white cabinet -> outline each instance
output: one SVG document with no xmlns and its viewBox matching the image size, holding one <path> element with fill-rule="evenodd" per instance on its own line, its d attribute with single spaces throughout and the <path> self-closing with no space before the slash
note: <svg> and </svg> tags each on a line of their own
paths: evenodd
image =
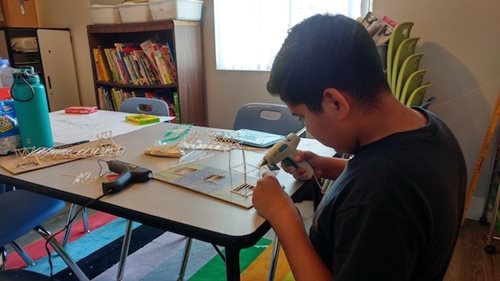
<svg viewBox="0 0 500 281">
<path fill-rule="evenodd" d="M 0 56 L 9 58 L 11 66 L 15 68 L 26 66 L 33 66 L 40 77 L 41 82 L 45 85 L 48 101 L 50 111 L 55 111 L 63 109 L 69 106 L 81 105 L 79 96 L 76 72 L 70 34 L 68 29 L 25 28 L 3 28 L 0 33 Z M 7 48 L 7 54 L 4 53 Z"/>
<path fill-rule="evenodd" d="M 48 97 L 50 110 L 54 111 L 66 108 L 66 107 L 80 105 L 76 72 L 74 62 L 73 52 L 71 42 L 69 31 L 54 30 L 48 29 L 38 29 L 37 31 L 39 48 L 41 57 L 46 89 Z"/>
</svg>

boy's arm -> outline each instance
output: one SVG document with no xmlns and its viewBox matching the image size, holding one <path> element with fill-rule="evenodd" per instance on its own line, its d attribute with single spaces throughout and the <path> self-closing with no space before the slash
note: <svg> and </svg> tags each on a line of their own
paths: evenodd
<svg viewBox="0 0 500 281">
<path fill-rule="evenodd" d="M 300 216 L 292 200 L 282 189 L 279 183 L 272 173 L 265 173 L 263 177 L 258 181 L 253 194 L 253 202 L 254 206 L 261 215 L 268 220 L 275 231 L 286 255 L 295 278 L 297 281 L 304 280 L 332 280 L 332 275 L 330 271 L 320 258 L 313 247 L 308 237 Z"/>
<path fill-rule="evenodd" d="M 331 179 L 335 179 L 341 174 L 345 167 L 349 159 L 345 159 L 333 157 L 321 157 L 317 160 L 319 161 L 318 166 L 322 168 L 322 172 L 321 176 L 322 178 Z"/>
<path fill-rule="evenodd" d="M 300 151 L 295 157 L 296 162 L 306 161 L 310 164 L 314 171 L 314 174 L 319 178 L 331 179 L 335 179 L 341 174 L 345 167 L 347 163 L 348 159 L 345 159 L 333 157 L 326 157 L 320 156 L 312 152 L 308 151 Z M 287 172 L 293 175 L 295 179 L 300 179 L 304 180 L 305 169 L 301 168 L 296 169 L 292 167 L 288 166 L 282 161 L 281 167 Z"/>
<path fill-rule="evenodd" d="M 270 222 L 278 237 L 286 256 L 294 276 L 295 280 L 299 281 L 306 280 L 314 280 L 318 281 L 325 280 L 333 280 L 332 274 L 325 264 L 322 261 L 310 242 L 302 222 L 300 215 L 293 204 L 286 209 L 287 214 L 284 214 Z"/>
</svg>

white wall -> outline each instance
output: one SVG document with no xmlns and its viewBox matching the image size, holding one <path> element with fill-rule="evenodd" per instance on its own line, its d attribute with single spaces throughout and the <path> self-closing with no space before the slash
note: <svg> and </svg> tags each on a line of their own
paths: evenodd
<svg viewBox="0 0 500 281">
<path fill-rule="evenodd" d="M 500 1 L 494 0 L 475 1 L 461 0 L 436 1 L 430 0 L 403 0 L 399 1 L 375 0 L 373 11 L 380 15 L 387 15 L 397 22 L 410 21 L 415 23 L 411 35 L 420 38 L 417 50 L 423 53 L 422 68 L 428 69 L 424 79 L 433 83 L 426 96 L 434 96 L 438 99 L 430 108 L 443 118 L 451 128 L 461 144 L 467 163 L 469 181 L 471 178 L 497 97 L 500 93 L 500 18 L 497 13 L 500 9 Z M 481 214 L 482 208 L 489 186 L 489 173 L 491 165 L 491 156 L 484 162 L 482 171 L 468 217 L 477 219 Z"/>
<path fill-rule="evenodd" d="M 55 28 L 70 28 L 75 62 L 75 66 L 77 70 L 77 74 L 80 96 L 80 100 L 83 105 L 96 105 L 91 67 L 91 60 L 86 31 L 86 25 L 90 23 L 90 18 L 87 12 L 88 0 L 73 0 L 69 1 L 61 0 L 36 0 L 39 25 L 40 27 Z"/>
<path fill-rule="evenodd" d="M 500 0 L 487 0 L 478 2 L 466 0 L 403 0 L 399 1 L 383 0 L 374 0 L 373 12 L 378 15 L 387 15 L 397 22 L 414 21 L 412 36 L 420 37 L 418 51 L 423 52 L 422 68 L 428 69 L 424 79 L 434 83 L 426 95 L 438 97 L 431 109 L 442 117 L 448 124 L 456 135 L 464 152 L 468 169 L 468 176 L 470 180 L 484 135 L 500 89 L 500 18 L 497 13 L 500 9 Z M 232 72 L 215 70 L 213 18 L 212 0 L 205 0 L 204 29 L 205 59 L 206 66 L 209 126 L 230 128 L 237 108 L 244 103 L 250 101 L 266 101 L 274 99 L 265 92 L 265 84 L 268 78 L 268 72 Z M 469 218 L 479 218 L 487 191 L 491 156 L 485 163 L 469 214 Z"/>
<path fill-rule="evenodd" d="M 374 0 L 374 12 L 378 15 L 387 15 L 398 22 L 413 21 L 412 36 L 420 37 L 418 51 L 424 52 L 422 67 L 428 69 L 424 80 L 434 82 L 426 96 L 437 96 L 437 101 L 430 108 L 447 122 L 458 138 L 466 158 L 470 179 L 495 102 L 500 89 L 500 17 L 496 14 L 500 9 L 500 1 L 494 0 L 473 1 L 467 0 L 402 0 L 398 1 L 382 0 Z M 205 0 L 203 20 L 203 30 L 208 117 L 209 125 L 215 127 L 230 128 L 237 109 L 244 103 L 252 101 L 263 101 L 280 102 L 266 93 L 265 87 L 269 72 L 239 72 L 215 70 L 215 54 L 213 20 L 213 0 Z M 72 34 L 82 103 L 87 105 L 95 104 L 90 58 L 85 27 L 90 21 L 87 11 L 88 0 L 37 0 L 40 24 L 45 27 L 69 27 Z M 488 186 L 491 157 L 485 163 L 469 216 L 477 219 L 481 213 Z M 117 0 L 92 0 L 92 4 Z"/>
</svg>

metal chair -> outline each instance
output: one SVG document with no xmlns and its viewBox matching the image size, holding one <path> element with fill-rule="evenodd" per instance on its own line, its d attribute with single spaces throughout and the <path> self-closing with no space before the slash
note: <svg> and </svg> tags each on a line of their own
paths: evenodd
<svg viewBox="0 0 500 281">
<path fill-rule="evenodd" d="M 271 133 L 275 134 L 286 135 L 297 132 L 304 128 L 304 122 L 297 117 L 292 115 L 287 106 L 282 104 L 262 103 L 248 103 L 241 106 L 236 115 L 233 125 L 233 130 L 244 129 L 248 129 Z M 274 280 L 280 246 L 277 236 L 276 235 L 273 244 L 273 251 L 268 278 L 269 281 Z M 192 238 L 188 238 L 186 242 L 181 269 L 177 281 L 182 281 L 188 261 L 190 249 L 192 244 Z M 219 249 L 214 245 L 217 251 Z"/>
<path fill-rule="evenodd" d="M 65 205 L 64 201 L 45 196 L 24 190 L 14 190 L 9 192 L 0 193 L 0 252 L 2 263 L 0 268 L 0 278 L 7 278 L 11 273 L 1 271 L 5 269 L 7 258 L 5 246 L 30 231 L 34 230 L 47 240 L 68 266 L 75 274 L 79 280 L 89 280 L 86 276 L 71 258 L 62 246 L 54 239 L 49 239 L 51 234 L 40 225 L 49 218 L 55 215 L 64 209 Z M 24 273 L 20 270 L 17 276 L 25 276 L 25 279 L 14 279 L 17 280 L 38 280 L 30 277 L 29 273 Z"/>
<path fill-rule="evenodd" d="M 28 254 L 16 241 L 12 240 L 8 244 L 17 252 L 27 265 L 34 265 L 34 262 Z M 76 205 L 72 204 L 71 205 L 67 220 L 67 224 L 68 226 L 65 232 L 62 245 L 66 247 L 68 241 L 71 233 L 72 224 L 70 220 L 74 215 Z M 82 214 L 84 223 L 84 227 L 87 232 L 91 232 L 90 231 L 88 220 L 88 213 L 85 207 Z M 4 184 L 0 184 L 0 194 L 6 192 L 14 191 L 15 187 L 8 185 Z"/>
</svg>

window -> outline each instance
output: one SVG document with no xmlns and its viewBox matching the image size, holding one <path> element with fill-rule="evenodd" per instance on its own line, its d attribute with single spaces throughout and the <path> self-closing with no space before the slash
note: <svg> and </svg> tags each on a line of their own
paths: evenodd
<svg viewBox="0 0 500 281">
<path fill-rule="evenodd" d="M 240 70 L 269 71 L 275 56 L 286 37 L 288 29 L 308 17 L 318 13 L 338 13 L 346 15 L 352 18 L 363 16 L 370 10 L 371 0 L 347 0 L 343 1 L 335 0 L 214 0 L 214 12 L 216 59 L 216 69 L 221 70 Z"/>
</svg>

